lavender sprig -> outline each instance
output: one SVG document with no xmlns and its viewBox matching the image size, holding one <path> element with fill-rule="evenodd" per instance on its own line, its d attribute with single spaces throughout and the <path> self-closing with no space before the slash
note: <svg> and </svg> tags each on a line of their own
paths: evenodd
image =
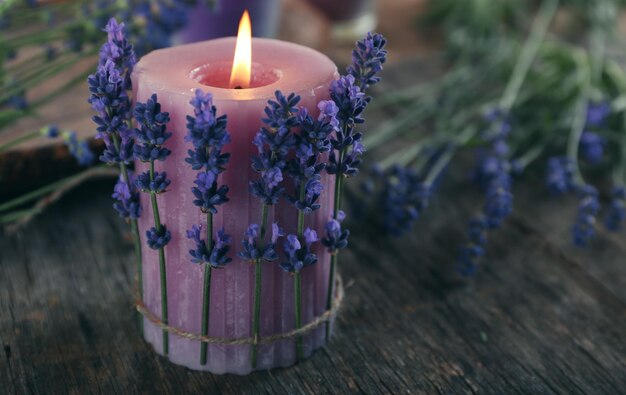
<svg viewBox="0 0 626 395">
<path fill-rule="evenodd" d="M 394 235 L 400 235 L 405 233 L 410 230 L 414 222 L 428 205 L 432 189 L 413 169 L 407 167 L 397 166 L 393 166 L 385 175 L 385 181 L 378 205 L 382 208 L 384 220 L 384 226 L 387 232 Z"/>
<path fill-rule="evenodd" d="M 255 224 L 250 225 L 247 235 L 243 242 L 244 250 L 238 254 L 242 257 L 254 257 L 255 273 L 255 288 L 253 326 L 252 330 L 254 339 L 258 339 L 260 327 L 260 310 L 262 263 L 266 249 L 265 242 L 269 208 L 277 203 L 284 192 L 282 184 L 287 165 L 287 155 L 294 147 L 296 143 L 296 137 L 291 133 L 291 129 L 299 125 L 298 110 L 297 105 L 301 98 L 293 93 L 286 97 L 281 91 L 275 91 L 275 100 L 270 100 L 264 110 L 266 116 L 262 120 L 265 125 L 256 135 L 253 142 L 258 151 L 258 156 L 252 158 L 252 168 L 260 174 L 260 178 L 249 183 L 250 193 L 262 200 L 261 219 L 260 226 Z M 252 368 L 256 369 L 258 351 L 256 342 L 251 348 L 251 360 Z M 248 234 L 251 232 L 257 232 L 254 237 Z M 279 235 L 275 231 L 272 240 Z M 269 245 L 273 245 L 276 241 L 272 241 Z"/>
<path fill-rule="evenodd" d="M 331 218 L 326 224 L 325 228 L 326 232 L 325 236 L 321 240 L 322 244 L 326 247 L 331 254 L 336 254 L 338 250 L 346 248 L 348 244 L 348 238 L 350 234 L 350 230 L 341 228 L 341 223 L 345 218 L 345 213 L 339 210 L 337 218 Z"/>
<path fill-rule="evenodd" d="M 280 263 L 280 267 L 287 272 L 294 274 L 296 278 L 296 282 L 298 282 L 299 274 L 303 268 L 315 264 L 317 261 L 317 255 L 311 251 L 311 245 L 319 240 L 316 231 L 309 228 L 306 228 L 303 232 L 302 243 L 298 235 L 292 234 L 287 235 L 284 245 L 284 249 L 287 260 Z M 296 289 L 295 298 L 298 303 L 302 297 L 298 297 L 298 288 L 296 285 Z M 301 309 L 297 309 L 296 314 L 301 315 Z M 300 321 L 297 317 L 295 321 Z"/>
<path fill-rule="evenodd" d="M 109 164 L 115 164 L 119 166 L 122 180 L 129 190 L 133 205 L 117 202 L 113 205 L 120 213 L 120 208 L 124 208 L 124 216 L 127 211 L 130 223 L 134 241 L 139 295 L 143 298 L 142 261 L 140 236 L 136 217 L 132 214 L 141 215 L 141 207 L 139 201 L 134 194 L 134 180 L 127 166 L 133 159 L 134 137 L 130 126 L 131 104 L 127 91 L 131 89 L 130 77 L 136 60 L 133 48 L 124 36 L 124 24 L 118 24 L 115 19 L 111 18 L 104 30 L 108 36 L 107 42 L 101 47 L 99 62 L 96 73 L 88 77 L 88 83 L 90 95 L 88 101 L 96 112 L 93 120 L 97 126 L 97 136 L 103 140 L 106 148 L 100 160 Z M 48 135 L 55 135 L 59 132 L 50 128 Z M 143 317 L 140 316 L 140 327 L 143 332 Z M 130 203 L 128 199 L 124 198 L 125 202 Z"/>
<path fill-rule="evenodd" d="M 295 187 L 293 195 L 287 195 L 287 199 L 291 202 L 298 211 L 297 233 L 288 236 L 285 248 L 288 257 L 287 261 L 280 264 L 283 269 L 295 276 L 294 284 L 296 329 L 301 327 L 301 268 L 317 263 L 317 257 L 308 248 L 317 238 L 316 233 L 309 229 L 304 229 L 305 216 L 319 209 L 320 205 L 317 201 L 324 188 L 321 182 L 321 172 L 325 169 L 325 164 L 320 162 L 320 154 L 327 152 L 332 148 L 329 139 L 331 134 L 337 132 L 339 123 L 337 119 L 338 108 L 333 101 L 322 101 L 317 105 L 321 112 L 315 120 L 304 107 L 298 113 L 299 132 L 295 136 L 295 157 L 288 162 L 288 173 L 292 179 Z M 300 361 L 303 357 L 302 337 L 296 337 L 296 344 L 297 356 Z M 302 243 L 306 248 L 299 248 Z"/>
<path fill-rule="evenodd" d="M 351 177 L 358 173 L 358 167 L 361 162 L 361 156 L 365 151 L 362 141 L 362 134 L 355 130 L 356 125 L 364 123 L 362 113 L 372 99 L 366 96 L 365 90 L 381 80 L 377 75 L 382 70 L 382 66 L 385 62 L 387 53 L 385 49 L 386 39 L 378 33 L 369 33 L 364 39 L 357 42 L 353 54 L 352 62 L 346 70 L 347 74 L 332 83 L 330 90 L 330 96 L 337 108 L 336 118 L 337 120 L 335 137 L 331 139 L 331 150 L 329 154 L 329 162 L 326 167 L 327 174 L 335 175 L 335 193 L 333 205 L 333 218 L 338 218 L 338 213 L 341 208 L 342 191 L 344 178 Z M 331 263 L 326 308 L 330 310 L 332 302 L 338 253 L 331 255 Z M 327 322 L 326 329 L 326 339 L 330 337 L 330 326 Z"/>
<path fill-rule="evenodd" d="M 497 106 L 485 116 L 490 125 L 488 131 L 483 135 L 483 139 L 490 145 L 489 160 L 492 166 L 482 166 L 482 169 L 491 169 L 489 173 L 484 173 L 487 189 L 487 197 L 483 211 L 484 216 L 470 224 L 470 243 L 461 249 L 459 257 L 459 272 L 463 275 L 473 274 L 475 266 L 474 260 L 485 253 L 485 241 L 480 245 L 473 240 L 476 234 L 484 232 L 484 224 L 489 229 L 497 228 L 512 210 L 511 173 L 516 167 L 515 163 L 509 159 L 509 148 L 506 140 L 511 130 L 510 121 L 510 115 L 524 81 L 533 63 L 558 7 L 558 0 L 543 3 L 531 27 L 530 33 L 525 42 L 515 66 Z"/>
<path fill-rule="evenodd" d="M 190 102 L 194 110 L 194 116 L 187 116 L 187 133 L 185 140 L 192 143 L 193 149 L 188 150 L 188 156 L 185 160 L 193 170 L 200 170 L 194 182 L 195 186 L 190 189 L 195 197 L 194 204 L 200 208 L 201 212 L 206 213 L 206 241 L 201 238 L 200 231 L 203 227 L 194 225 L 188 232 L 188 238 L 194 240 L 197 249 L 189 251 L 193 262 L 205 265 L 203 291 L 202 336 L 208 335 L 210 310 L 211 276 L 213 268 L 221 268 L 232 260 L 226 255 L 230 248 L 230 236 L 225 233 L 224 229 L 218 230 L 215 241 L 212 236 L 213 224 L 213 215 L 217 213 L 219 205 L 226 203 L 228 199 L 227 195 L 229 188 L 225 185 L 218 185 L 218 177 L 225 169 L 230 157 L 229 153 L 222 152 L 224 145 L 230 142 L 230 136 L 227 130 L 227 115 L 217 116 L 217 110 L 213 103 L 211 93 L 204 94 L 199 88 Z M 201 365 L 206 365 L 208 344 L 201 342 L 200 361 Z"/>
<path fill-rule="evenodd" d="M 113 206 L 114 208 L 122 218 L 129 219 L 138 219 L 141 215 L 142 210 L 139 199 L 139 194 L 134 184 L 135 180 L 134 173 L 128 171 L 129 181 L 128 185 L 121 174 L 114 188 L 114 192 L 112 196 L 116 201 Z"/>
<path fill-rule="evenodd" d="M 137 159 L 149 164 L 149 170 L 139 175 L 135 181 L 136 188 L 150 194 L 154 220 L 154 226 L 146 232 L 147 244 L 151 249 L 158 250 L 160 274 L 162 322 L 168 325 L 167 284 L 166 266 L 164 249 L 171 239 L 171 233 L 161 221 L 156 195 L 165 192 L 170 182 L 165 172 L 155 172 L 155 161 L 164 161 L 172 151 L 162 146 L 173 134 L 167 131 L 167 125 L 170 121 L 169 113 L 161 111 L 161 107 L 157 95 L 153 94 L 145 103 L 136 103 L 133 114 L 139 127 L 134 129 L 135 144 L 134 151 Z M 162 330 L 163 354 L 167 357 L 169 353 L 169 336 L 167 330 Z M 147 152 L 158 152 L 154 155 L 143 155 Z"/>
</svg>

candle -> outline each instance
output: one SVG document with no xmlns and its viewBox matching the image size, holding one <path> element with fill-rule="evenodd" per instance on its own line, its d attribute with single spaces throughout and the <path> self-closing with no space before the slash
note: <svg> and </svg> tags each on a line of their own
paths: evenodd
<svg viewBox="0 0 626 395">
<path fill-rule="evenodd" d="M 252 60 L 250 82 L 231 77 L 236 39 L 231 37 L 155 51 L 143 57 L 135 67 L 133 82 L 136 102 L 145 102 L 153 93 L 157 94 L 163 110 L 171 115 L 167 130 L 174 134 L 165 144 L 172 152 L 165 162 L 156 162 L 156 171 L 166 171 L 172 181 L 166 193 L 157 196 L 161 219 L 173 236 L 165 249 L 168 319 L 169 325 L 193 333 L 201 333 L 204 268 L 190 263 L 189 250 L 194 247 L 184 234 L 192 225 L 206 222 L 206 217 L 192 202 L 194 198 L 190 190 L 197 174 L 184 162 L 191 144 L 185 141 L 187 115 L 193 114 L 190 101 L 197 89 L 212 93 L 218 115 L 227 114 L 231 142 L 223 148 L 232 156 L 219 182 L 229 186 L 229 202 L 221 206 L 213 221 L 215 230 L 223 227 L 233 238 L 231 254 L 233 261 L 224 268 L 212 270 L 210 301 L 209 336 L 235 338 L 246 338 L 252 336 L 255 275 L 255 267 L 235 254 L 240 251 L 244 233 L 250 223 L 261 223 L 261 202 L 249 193 L 248 181 L 259 178 L 251 166 L 251 157 L 258 153 L 252 141 L 262 124 L 263 109 L 276 90 L 301 96 L 300 106 L 306 107 L 311 114 L 316 115 L 318 102 L 329 97 L 329 86 L 338 76 L 335 65 L 326 56 L 306 47 L 269 39 L 252 38 Z M 294 278 L 277 266 L 280 261 L 262 264 L 260 338 L 287 332 L 294 329 Z M 170 361 L 194 369 L 223 373 L 247 374 L 253 370 L 250 345 L 208 344 L 206 365 L 200 362 L 200 342 L 169 333 L 168 357 Z M 306 323 L 323 314 L 326 308 L 330 262 L 330 254 L 318 242 L 314 249 L 319 262 L 302 270 L 302 324 Z M 143 263 L 143 300 L 148 309 L 158 317 L 161 313 L 161 284 L 158 252 L 146 247 L 142 245 Z M 288 366 L 296 362 L 295 340 L 288 339 L 259 346 L 257 370 Z M 306 225 L 321 234 L 333 211 L 334 178 L 323 172 L 321 180 L 325 187 L 319 199 L 322 208 L 306 216 Z M 290 204 L 282 200 L 269 211 L 269 223 L 276 222 L 288 233 L 296 233 L 297 210 Z M 304 355 L 308 356 L 327 341 L 323 325 L 303 336 Z M 143 335 L 158 353 L 164 354 L 162 330 L 145 318 Z M 150 215 L 143 215 L 138 222 L 142 235 L 154 224 Z M 146 213 L 151 209 L 148 194 L 142 194 L 141 203 Z M 139 172 L 148 168 L 142 163 L 135 163 Z M 242 89 L 233 89 L 232 84 L 243 84 Z"/>
</svg>

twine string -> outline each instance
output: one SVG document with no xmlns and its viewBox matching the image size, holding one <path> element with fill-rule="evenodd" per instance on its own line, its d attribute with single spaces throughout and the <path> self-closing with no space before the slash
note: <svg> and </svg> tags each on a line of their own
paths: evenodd
<svg viewBox="0 0 626 395">
<path fill-rule="evenodd" d="M 307 334 L 331 319 L 336 316 L 345 296 L 343 284 L 340 276 L 336 276 L 336 291 L 331 308 L 327 310 L 322 314 L 314 318 L 312 321 L 301 327 L 287 332 L 260 338 L 256 336 L 241 338 L 236 338 L 209 336 L 205 336 L 166 324 L 145 305 L 140 295 L 136 293 L 135 307 L 137 311 L 160 329 L 186 339 L 198 341 L 213 344 L 238 345 L 247 345 L 249 344 L 260 345 L 272 343 L 282 340 L 295 338 Z"/>
</svg>

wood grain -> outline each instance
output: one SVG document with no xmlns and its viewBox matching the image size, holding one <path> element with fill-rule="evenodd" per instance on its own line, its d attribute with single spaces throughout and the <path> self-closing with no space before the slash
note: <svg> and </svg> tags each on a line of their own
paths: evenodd
<svg viewBox="0 0 626 395">
<path fill-rule="evenodd" d="M 352 222 L 351 247 L 341 255 L 340 269 L 347 285 L 347 299 L 338 319 L 338 331 L 328 346 L 303 363 L 290 368 L 257 373 L 244 377 L 193 372 L 170 363 L 155 354 L 140 336 L 131 302 L 131 285 L 134 274 L 131 241 L 125 224 L 112 213 L 110 196 L 112 182 L 90 183 L 73 193 L 15 235 L 0 238 L 0 393 L 21 394 L 72 393 L 131 393 L 316 394 L 334 393 L 396 394 L 400 393 L 481 394 L 551 393 L 564 394 L 619 394 L 626 388 L 626 267 L 624 263 L 624 235 L 601 234 L 586 250 L 569 246 L 569 231 L 576 207 L 574 199 L 549 198 L 538 180 L 518 180 L 515 187 L 515 212 L 501 230 L 490 235 L 488 256 L 475 279 L 462 280 L 453 273 L 458 246 L 466 240 L 466 222 L 482 205 L 482 195 L 467 182 L 466 158 L 450 170 L 434 200 L 410 235 L 398 240 L 384 236 L 376 222 Z M 438 69 L 418 60 L 387 70 L 384 91 L 404 85 L 407 75 L 433 76 Z M 388 110 L 369 115 L 370 134 L 397 111 Z"/>
</svg>

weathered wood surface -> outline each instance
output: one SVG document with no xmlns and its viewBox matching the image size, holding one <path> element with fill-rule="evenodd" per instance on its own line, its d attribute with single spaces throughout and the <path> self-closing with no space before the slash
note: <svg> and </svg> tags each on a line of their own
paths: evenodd
<svg viewBox="0 0 626 395">
<path fill-rule="evenodd" d="M 131 300 L 133 272 L 132 249 L 125 225 L 113 214 L 109 194 L 113 183 L 87 184 L 57 204 L 17 234 L 0 238 L 0 393 L 104 393 L 318 394 L 325 393 L 438 393 L 445 394 L 476 393 L 508 394 L 512 393 L 615 394 L 626 392 L 626 291 L 625 236 L 602 233 L 586 250 L 570 246 L 569 227 L 577 206 L 573 199 L 549 197 L 538 182 L 524 179 L 516 184 L 516 212 L 490 240 L 488 259 L 473 280 L 462 280 L 454 274 L 455 255 L 466 236 L 466 222 L 482 204 L 480 193 L 466 182 L 467 169 L 453 165 L 436 198 L 410 235 L 401 239 L 385 238 L 374 224 L 350 224 L 354 230 L 350 248 L 341 257 L 341 272 L 348 285 L 346 303 L 339 316 L 337 333 L 328 346 L 297 366 L 241 377 L 193 372 L 159 358 L 139 336 Z M 413 63 L 387 73 L 387 89 L 400 85 L 409 73 L 430 74 L 423 64 Z"/>
</svg>

